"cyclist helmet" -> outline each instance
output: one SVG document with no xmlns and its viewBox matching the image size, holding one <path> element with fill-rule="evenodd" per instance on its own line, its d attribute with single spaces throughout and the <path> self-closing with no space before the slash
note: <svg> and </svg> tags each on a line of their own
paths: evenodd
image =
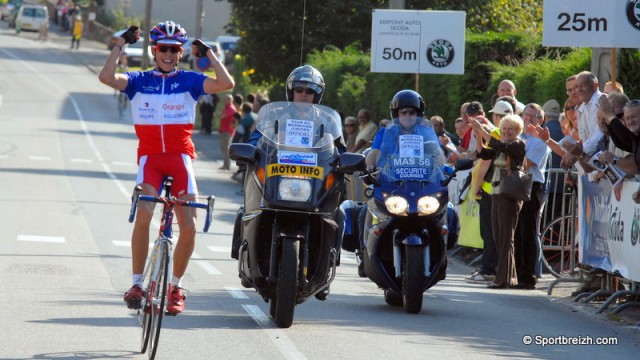
<svg viewBox="0 0 640 360">
<path fill-rule="evenodd" d="M 398 118 L 398 110 L 402 108 L 409 107 L 415 108 L 417 112 L 417 116 L 422 117 L 424 116 L 425 104 L 421 96 L 416 92 L 412 90 L 401 90 L 395 94 L 391 101 L 390 105 L 391 117 L 394 119 Z"/>
<path fill-rule="evenodd" d="M 303 87 L 307 87 L 311 89 L 315 92 L 313 103 L 316 104 L 320 103 L 325 87 L 325 85 L 322 74 L 315 68 L 309 65 L 305 65 L 296 68 L 291 72 L 286 81 L 286 97 L 288 101 L 293 101 L 293 94 L 294 88 L 302 86 Z"/>
<path fill-rule="evenodd" d="M 150 32 L 150 38 L 152 45 L 163 44 L 172 44 L 181 45 L 185 43 L 188 39 L 187 34 L 185 29 L 172 21 L 167 21 L 156 24 Z"/>
</svg>

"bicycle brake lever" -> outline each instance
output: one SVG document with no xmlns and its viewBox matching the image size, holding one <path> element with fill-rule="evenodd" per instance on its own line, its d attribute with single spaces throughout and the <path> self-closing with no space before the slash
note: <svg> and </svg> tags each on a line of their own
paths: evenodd
<svg viewBox="0 0 640 360">
<path fill-rule="evenodd" d="M 210 226 L 212 222 L 212 215 L 214 207 L 215 200 L 215 196 L 209 196 L 207 199 L 207 211 L 205 223 L 204 227 L 203 232 L 208 232 Z"/>
<path fill-rule="evenodd" d="M 142 190 L 142 189 L 139 185 L 134 188 L 134 191 L 131 198 L 131 203 L 132 201 L 129 218 L 129 222 L 132 223 L 135 217 L 136 209 L 137 211 L 137 206 L 139 199 L 139 195 Z"/>
</svg>

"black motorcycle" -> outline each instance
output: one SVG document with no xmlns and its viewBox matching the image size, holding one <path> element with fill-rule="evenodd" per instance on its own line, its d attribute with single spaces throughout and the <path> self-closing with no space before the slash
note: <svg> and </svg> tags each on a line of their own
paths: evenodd
<svg viewBox="0 0 640 360">
<path fill-rule="evenodd" d="M 348 153 L 340 154 L 334 142 L 342 136 L 341 118 L 335 110 L 319 105 L 288 102 L 273 102 L 261 107 L 256 128 L 262 135 L 256 146 L 249 144 L 231 144 L 230 158 L 247 166 L 244 184 L 244 206 L 235 228 L 232 256 L 239 260 L 239 274 L 243 286 L 255 288 L 265 301 L 270 303 L 270 314 L 278 326 L 285 328 L 292 325 L 295 306 L 314 296 L 321 298 L 334 278 L 339 258 L 340 241 L 336 241 L 338 226 L 334 219 L 344 191 L 344 174 L 350 174 L 364 166 L 364 155 Z"/>
<path fill-rule="evenodd" d="M 454 245 L 457 238 L 457 232 L 449 239 L 452 215 L 457 220 L 455 212 L 448 204 L 448 192 L 447 185 L 457 170 L 471 168 L 473 162 L 465 159 L 458 162 L 455 170 L 448 173 L 443 172 L 443 156 L 435 133 L 430 126 L 419 125 L 412 134 L 399 135 L 398 125 L 388 125 L 381 142 L 382 155 L 379 164 L 379 172 L 364 176 L 365 180 L 373 185 L 368 191 L 369 200 L 363 235 L 364 248 L 363 253 L 364 271 L 367 277 L 383 289 L 386 303 L 393 306 L 403 306 L 408 313 L 419 313 L 422 307 L 424 292 L 445 277 L 447 264 L 446 251 Z"/>
</svg>

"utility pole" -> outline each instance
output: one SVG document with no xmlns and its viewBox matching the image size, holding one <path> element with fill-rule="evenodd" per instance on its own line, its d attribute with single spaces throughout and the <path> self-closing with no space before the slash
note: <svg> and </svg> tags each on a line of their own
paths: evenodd
<svg viewBox="0 0 640 360">
<path fill-rule="evenodd" d="M 142 35 L 143 37 L 143 54 L 141 64 L 142 69 L 145 70 L 150 66 L 148 57 L 149 45 L 149 37 L 148 35 L 151 29 L 151 24 L 150 26 L 151 18 L 152 4 L 153 0 L 146 0 L 145 11 L 145 15 Z"/>
<path fill-rule="evenodd" d="M 197 2 L 196 19 L 196 27 L 195 38 L 197 39 L 201 39 L 202 37 L 203 28 L 203 24 L 205 13 L 203 7 L 203 0 L 198 0 Z"/>
</svg>

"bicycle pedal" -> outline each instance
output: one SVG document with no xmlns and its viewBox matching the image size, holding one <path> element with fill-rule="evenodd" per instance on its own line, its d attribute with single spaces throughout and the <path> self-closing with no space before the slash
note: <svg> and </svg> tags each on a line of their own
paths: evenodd
<svg viewBox="0 0 640 360">
<path fill-rule="evenodd" d="M 130 309 L 134 310 L 138 310 L 142 308 L 141 303 L 141 301 L 133 299 L 127 302 L 127 307 Z"/>
</svg>

